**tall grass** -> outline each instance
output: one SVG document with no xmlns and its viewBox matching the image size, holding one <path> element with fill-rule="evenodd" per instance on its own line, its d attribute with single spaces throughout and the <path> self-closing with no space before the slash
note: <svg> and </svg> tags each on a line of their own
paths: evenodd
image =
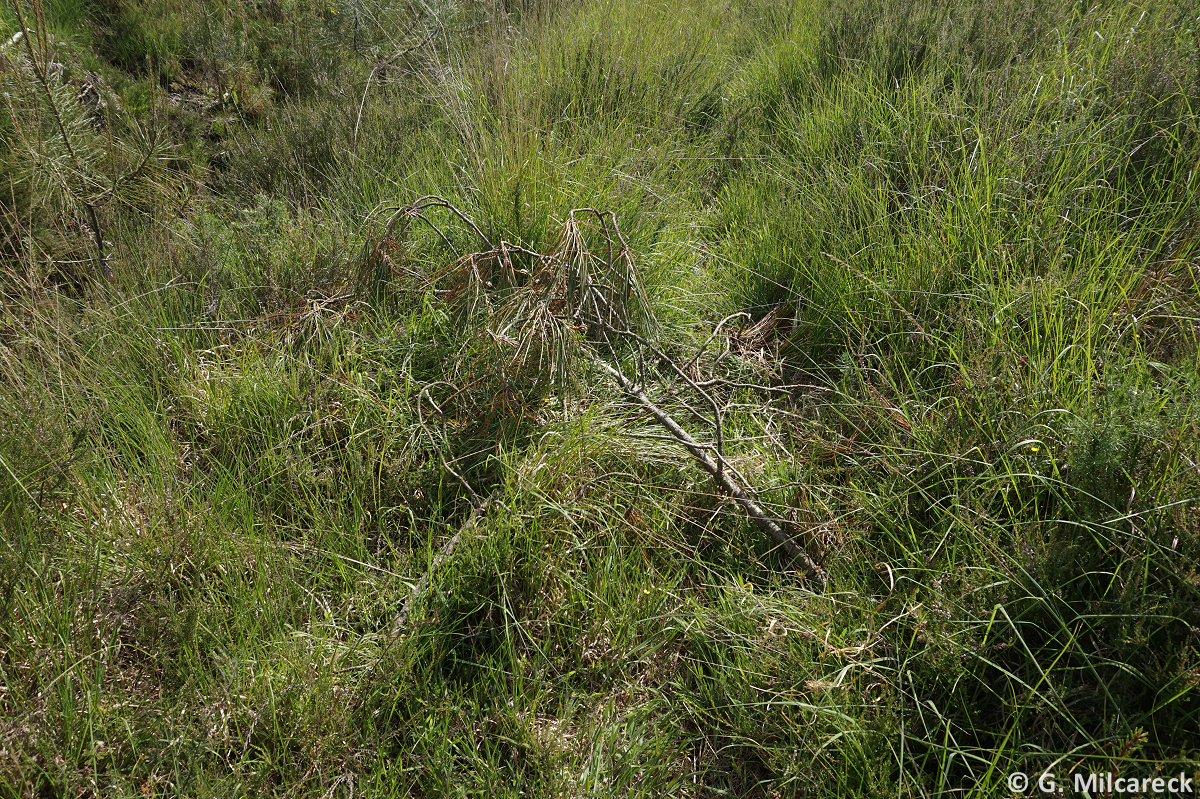
<svg viewBox="0 0 1200 799">
<path fill-rule="evenodd" d="M 925 2 L 583 3 L 23 4 L 29 43 L 0 50 L 10 103 L 0 115 L 3 227 L 0 350 L 0 795 L 1003 796 L 1010 771 L 1164 776 L 1197 771 L 1197 285 L 1198 18 L 1187 5 Z M 614 211 L 644 285 L 656 342 L 722 405 L 726 461 L 829 574 L 821 594 L 690 466 L 689 457 L 607 385 L 575 330 L 550 379 L 536 368 L 510 368 L 512 318 L 459 312 L 448 276 L 503 240 L 520 260 L 554 250 L 572 208 Z M 699 436 L 711 414 L 619 346 L 613 349 L 652 397 Z M 479 225 L 432 206 L 426 223 L 394 211 L 436 193 Z M 498 308 L 512 287 L 480 278 L 472 289 Z"/>
</svg>

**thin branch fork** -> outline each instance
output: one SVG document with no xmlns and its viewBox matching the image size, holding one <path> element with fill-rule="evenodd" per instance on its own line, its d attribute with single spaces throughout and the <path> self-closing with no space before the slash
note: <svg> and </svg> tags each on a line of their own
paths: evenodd
<svg viewBox="0 0 1200 799">
<path fill-rule="evenodd" d="M 454 205 L 440 196 L 428 195 L 418 199 L 413 203 L 399 208 L 392 206 L 393 214 L 389 220 L 388 227 L 405 216 L 420 218 L 441 235 L 446 244 L 450 244 L 444 233 L 425 216 L 423 212 L 429 208 L 442 208 L 449 211 L 470 227 L 483 242 L 487 245 L 487 249 L 492 250 L 496 249 L 490 240 L 476 224 Z M 458 254 L 451 244 L 451 250 Z"/>
<path fill-rule="evenodd" d="M 708 403 L 714 414 L 715 442 L 717 457 L 715 464 L 719 472 L 725 468 L 724 450 L 724 440 L 721 408 L 714 398 L 695 381 L 690 378 L 677 364 L 664 353 L 648 341 L 629 330 L 620 330 L 609 328 L 612 333 L 626 336 L 648 350 L 661 362 L 675 372 L 677 379 L 681 379 L 689 385 Z"/>
<path fill-rule="evenodd" d="M 623 392 L 642 406 L 685 447 L 697 462 L 731 498 L 737 502 L 761 530 L 772 538 L 791 556 L 802 563 L 807 572 L 808 579 L 820 590 L 825 587 L 825 573 L 798 543 L 779 526 L 718 464 L 709 454 L 706 446 L 697 441 L 668 414 L 656 406 L 645 394 L 643 390 L 626 378 L 624 374 L 598 357 L 595 362 L 617 382 Z"/>
</svg>

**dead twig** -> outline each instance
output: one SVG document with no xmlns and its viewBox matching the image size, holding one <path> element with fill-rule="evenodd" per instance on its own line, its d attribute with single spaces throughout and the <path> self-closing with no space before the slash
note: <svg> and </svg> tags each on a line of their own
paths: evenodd
<svg viewBox="0 0 1200 799">
<path fill-rule="evenodd" d="M 462 474 L 452 467 L 443 450 L 425 423 L 421 402 L 426 399 L 438 414 L 442 421 L 442 437 L 446 440 L 445 421 L 445 414 L 433 399 L 429 392 L 430 388 L 437 385 L 449 385 L 453 388 L 457 388 L 444 380 L 425 386 L 418 395 L 417 405 L 418 417 L 418 425 L 427 435 L 431 444 L 438 453 L 444 469 L 462 485 L 467 493 L 473 506 L 479 507 L 482 500 Z"/>
<path fill-rule="evenodd" d="M 786 552 L 804 565 L 810 579 L 819 590 L 824 589 L 825 573 L 798 543 L 779 526 L 718 464 L 708 453 L 706 446 L 697 441 L 668 414 L 659 408 L 645 395 L 644 391 L 626 378 L 624 374 L 598 357 L 595 362 L 611 377 L 615 380 L 625 394 L 643 407 L 685 447 L 697 462 L 731 498 L 737 502 L 761 530 L 782 546 Z"/>
<path fill-rule="evenodd" d="M 475 505 L 469 518 L 463 525 L 441 548 L 432 559 L 427 570 L 409 596 L 391 627 L 390 634 L 393 641 L 403 632 L 407 625 L 417 602 L 427 591 L 436 572 L 454 552 L 463 535 L 473 530 L 485 514 L 492 500 L 492 496 Z"/>
<path fill-rule="evenodd" d="M 649 342 L 631 331 L 608 328 L 611 333 L 628 337 L 636 342 L 647 350 L 676 374 L 676 379 L 684 381 L 706 401 L 713 412 L 713 425 L 715 433 L 715 447 L 717 455 L 716 464 L 718 470 L 723 470 L 725 466 L 724 451 L 724 440 L 721 408 L 714 398 L 706 391 L 670 358 Z"/>
</svg>

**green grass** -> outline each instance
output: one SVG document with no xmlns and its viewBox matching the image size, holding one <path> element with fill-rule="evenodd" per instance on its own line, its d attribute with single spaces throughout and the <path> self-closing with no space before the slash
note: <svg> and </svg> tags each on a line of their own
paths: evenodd
<svg viewBox="0 0 1200 799">
<path fill-rule="evenodd" d="M 1200 19 L 1188 4 L 851 0 L 668 4 L 609 0 L 493 2 L 208 3 L 114 2 L 8 6 L 2 35 L 31 34 L 1 51 L 0 229 L 0 796 L 1008 796 L 1008 773 L 1200 775 L 1200 434 L 1200 208 Z M 630 319 L 720 404 L 727 463 L 828 574 L 820 592 L 598 368 L 596 358 L 638 374 L 651 398 L 701 441 L 714 437 L 707 400 L 638 348 L 563 322 L 555 294 L 538 295 L 537 253 L 569 253 L 561 233 L 580 207 L 614 212 L 649 303 Z M 613 258 L 597 217 L 576 214 L 595 264 Z M 516 271 L 503 279 L 495 261 L 458 259 L 506 242 Z M 427 222 L 395 211 L 432 194 L 455 206 L 426 208 Z M 559 270 L 564 296 L 586 282 L 578 259 Z"/>
</svg>

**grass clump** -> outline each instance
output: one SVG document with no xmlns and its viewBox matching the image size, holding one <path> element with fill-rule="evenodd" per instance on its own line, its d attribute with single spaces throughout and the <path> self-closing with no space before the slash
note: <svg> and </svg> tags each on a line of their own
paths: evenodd
<svg viewBox="0 0 1200 799">
<path fill-rule="evenodd" d="M 1011 772 L 1191 777 L 1198 769 L 1198 407 L 1196 179 L 1200 53 L 1195 9 L 1035 2 L 730 2 L 714 5 L 612 2 L 179 4 L 145 0 L 103 4 L 25 3 L 3 14 L 0 232 L 0 796 L 156 795 L 997 796 Z M 823 591 L 696 467 L 693 456 L 608 381 L 614 368 L 693 438 L 826 576 Z"/>
</svg>

